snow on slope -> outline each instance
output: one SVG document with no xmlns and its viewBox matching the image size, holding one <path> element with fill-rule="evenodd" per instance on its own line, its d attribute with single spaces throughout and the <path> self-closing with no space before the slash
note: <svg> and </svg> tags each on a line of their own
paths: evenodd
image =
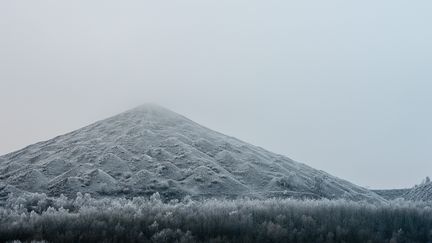
<svg viewBox="0 0 432 243">
<path fill-rule="evenodd" d="M 182 116 L 156 105 L 144 105 L 64 135 L 42 142 L 37 143 L 15 152 L 0 157 L 0 182 L 18 190 L 34 192 L 42 192 L 55 196 L 62 194 L 73 196 L 79 191 L 91 193 L 96 196 L 124 196 L 147 195 L 158 192 L 168 198 L 179 198 L 189 195 L 195 197 L 234 197 L 245 196 L 261 198 L 274 196 L 318 198 L 345 198 L 355 200 L 384 201 L 381 197 L 370 191 L 285 157 L 208 129 Z"/>
<path fill-rule="evenodd" d="M 409 192 L 411 190 L 407 188 L 402 188 L 404 189 L 383 189 L 371 190 L 375 193 L 387 200 L 393 200 L 402 198 L 403 199 L 405 194 Z"/>
<path fill-rule="evenodd" d="M 431 201 L 432 199 L 432 182 L 428 181 L 429 182 L 424 182 L 419 185 L 417 185 L 411 189 L 405 194 L 403 196 L 404 199 L 415 201 Z"/>
</svg>

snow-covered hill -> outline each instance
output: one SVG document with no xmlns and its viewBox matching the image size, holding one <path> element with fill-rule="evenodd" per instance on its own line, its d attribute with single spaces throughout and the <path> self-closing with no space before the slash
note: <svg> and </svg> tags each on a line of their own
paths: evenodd
<svg viewBox="0 0 432 243">
<path fill-rule="evenodd" d="M 72 197 L 78 191 L 87 192 L 97 196 L 124 196 L 147 195 L 157 192 L 168 198 L 181 198 L 187 195 L 195 197 L 234 197 L 245 196 L 261 198 L 276 196 L 318 198 L 345 198 L 355 200 L 384 201 L 377 194 L 331 175 L 285 157 L 208 129 L 182 116 L 156 105 L 144 105 L 64 135 L 42 142 L 37 143 L 15 152 L 0 157 L 0 181 L 9 191 L 16 190 L 35 192 L 43 192 L 53 196 L 64 194 Z"/>
<path fill-rule="evenodd" d="M 415 201 L 431 201 L 432 199 L 432 183 L 429 178 L 427 180 L 422 182 L 420 185 L 416 185 L 405 194 L 403 196 L 405 199 Z"/>
<path fill-rule="evenodd" d="M 372 191 L 385 199 L 389 200 L 393 200 L 401 198 L 403 199 L 405 194 L 409 192 L 411 190 L 408 188 L 404 188 L 402 189 L 388 189 L 372 190 Z"/>
</svg>

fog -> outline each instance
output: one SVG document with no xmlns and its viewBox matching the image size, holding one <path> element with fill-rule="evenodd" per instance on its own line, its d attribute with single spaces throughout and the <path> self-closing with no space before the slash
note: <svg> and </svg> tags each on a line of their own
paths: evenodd
<svg viewBox="0 0 432 243">
<path fill-rule="evenodd" d="M 306 1 L 227 1 L 186 0 L 178 1 L 54 1 L 0 1 L 0 154 L 8 153 L 35 142 L 48 139 L 147 102 L 157 103 L 210 128 L 284 155 L 363 186 L 374 188 L 395 188 L 411 186 L 432 173 L 432 113 L 430 107 L 432 100 L 432 32 L 430 27 L 432 4 L 428 1 Z"/>
</svg>

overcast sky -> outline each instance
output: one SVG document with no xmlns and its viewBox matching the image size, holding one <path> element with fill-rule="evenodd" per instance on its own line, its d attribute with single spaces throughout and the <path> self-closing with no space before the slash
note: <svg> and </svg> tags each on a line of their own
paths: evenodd
<svg viewBox="0 0 432 243">
<path fill-rule="evenodd" d="M 0 2 L 0 154 L 8 153 L 40 140 L 45 140 L 146 102 L 157 103 L 208 127 L 292 158 L 363 186 L 374 188 L 395 188 L 411 186 L 432 173 L 432 2 L 397 0 L 335 1 L 237 0 L 107 1 L 78 0 L 64 1 L 5 0 Z"/>
</svg>

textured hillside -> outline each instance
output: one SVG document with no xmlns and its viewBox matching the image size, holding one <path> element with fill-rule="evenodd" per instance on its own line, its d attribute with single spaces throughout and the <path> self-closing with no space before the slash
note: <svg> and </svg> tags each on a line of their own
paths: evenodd
<svg viewBox="0 0 432 243">
<path fill-rule="evenodd" d="M 403 188 L 405 189 L 391 189 L 375 190 L 371 190 L 374 192 L 385 199 L 390 200 L 392 200 L 405 197 L 403 196 L 411 190 L 409 189 Z"/>
<path fill-rule="evenodd" d="M 431 201 L 432 199 L 432 182 L 424 182 L 423 184 L 417 185 L 411 189 L 405 194 L 404 193 L 404 198 L 408 200 L 417 201 Z"/>
<path fill-rule="evenodd" d="M 288 158 L 213 131 L 197 124 L 180 115 L 155 105 L 145 105 L 104 120 L 67 134 L 29 146 L 23 149 L 0 157 L 0 180 L 8 190 L 20 190 L 34 192 L 43 192 L 55 196 L 62 194 L 72 196 L 79 192 L 89 192 L 96 196 L 123 196 L 146 195 L 158 192 L 167 198 L 180 198 L 186 195 L 197 197 L 230 197 L 247 196 L 261 198 L 272 196 L 286 196 L 316 198 L 344 198 L 356 200 L 383 201 L 381 197 L 370 191 Z"/>
</svg>

